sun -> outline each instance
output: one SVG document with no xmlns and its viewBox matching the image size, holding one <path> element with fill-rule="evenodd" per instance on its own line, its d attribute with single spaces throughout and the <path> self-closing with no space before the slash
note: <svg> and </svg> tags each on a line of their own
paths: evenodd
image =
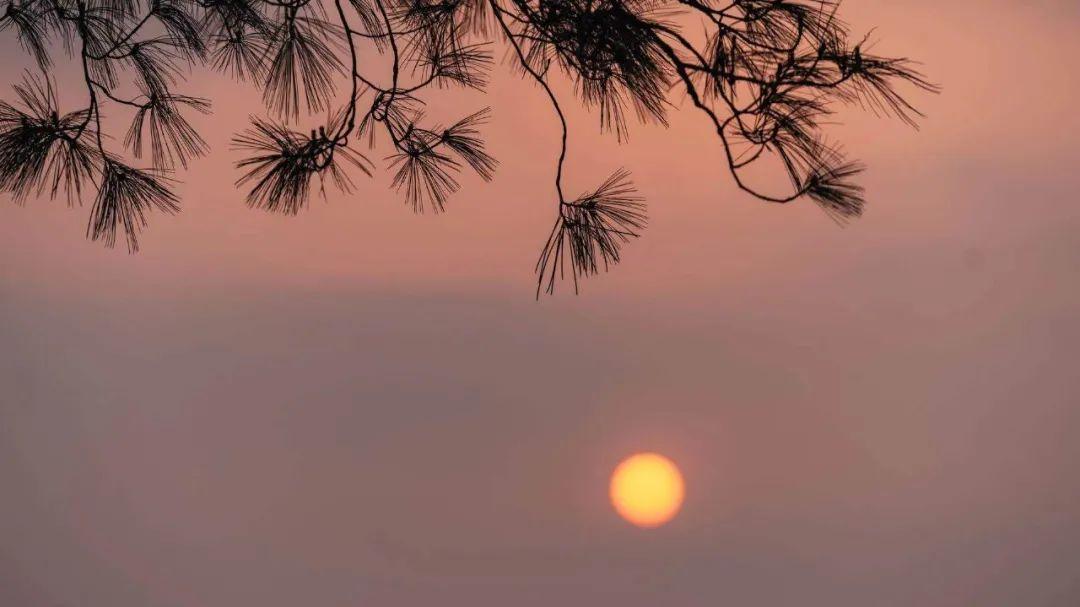
<svg viewBox="0 0 1080 607">
<path fill-rule="evenodd" d="M 679 469 L 670 459 L 655 453 L 638 453 L 622 461 L 613 472 L 610 483 L 610 498 L 617 513 L 631 523 L 641 528 L 655 528 L 671 520 L 678 513 L 684 498 L 684 481 Z"/>
</svg>

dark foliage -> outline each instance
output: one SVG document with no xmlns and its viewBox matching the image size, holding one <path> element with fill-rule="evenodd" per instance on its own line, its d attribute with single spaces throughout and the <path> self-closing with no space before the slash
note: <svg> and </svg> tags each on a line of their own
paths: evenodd
<svg viewBox="0 0 1080 607">
<path fill-rule="evenodd" d="M 134 169 L 108 157 L 104 162 L 99 190 L 92 209 L 88 235 L 92 240 L 101 240 L 110 247 L 115 245 L 118 229 L 122 230 L 127 243 L 128 250 L 134 252 L 138 250 L 138 233 L 147 223 L 146 215 L 153 210 L 172 214 L 180 211 L 179 201 L 167 187 L 167 183 L 156 171 Z"/>
<path fill-rule="evenodd" d="M 821 128 L 838 106 L 852 104 L 915 125 L 920 114 L 899 89 L 937 91 L 907 59 L 875 56 L 866 39 L 854 39 L 838 16 L 839 0 L 8 0 L 0 17 L 0 32 L 11 32 L 42 71 L 56 64 L 54 45 L 82 67 L 86 106 L 63 114 L 50 82 L 31 77 L 15 87 L 18 104 L 0 102 L 0 187 L 20 203 L 33 195 L 63 195 L 74 203 L 85 188 L 97 188 L 87 235 L 112 246 L 121 231 L 132 252 L 151 211 L 174 213 L 180 209 L 167 172 L 208 151 L 189 116 L 209 111 L 209 101 L 177 91 L 191 67 L 203 64 L 261 87 L 265 104 L 277 120 L 256 117 L 234 140 L 250 207 L 295 215 L 328 183 L 345 193 L 354 190 L 353 175 L 371 173 L 371 163 L 355 146 L 385 147 L 393 185 L 416 212 L 444 211 L 464 169 L 490 181 L 498 164 L 485 150 L 479 127 L 490 117 L 487 108 L 442 127 L 428 117 L 427 94 L 449 86 L 484 89 L 494 47 L 502 47 L 518 71 L 542 88 L 561 124 L 561 148 L 553 170 L 558 216 L 537 264 L 538 292 L 552 292 L 561 278 L 577 282 L 619 263 L 623 245 L 639 235 L 646 223 L 645 207 L 622 169 L 590 193 L 568 200 L 563 185 L 570 130 L 552 81 L 567 78 L 586 107 L 596 110 L 600 126 L 625 141 L 634 120 L 662 124 L 679 102 L 698 110 L 723 145 L 724 163 L 738 187 L 759 200 L 780 204 L 808 198 L 839 223 L 860 216 L 864 206 L 863 189 L 854 181 L 862 167 L 823 137 Z M 135 169 L 106 147 L 100 121 L 107 104 L 132 117 L 124 143 L 134 158 L 149 158 L 151 168 Z M 778 179 L 757 185 L 747 169 L 765 162 L 787 175 L 787 191 L 776 190 Z M 293 127 L 313 114 L 328 115 L 310 131 Z M 128 100 L 121 91 L 135 88 L 140 96 Z"/>
<path fill-rule="evenodd" d="M 557 278 L 571 277 L 576 292 L 579 278 L 596 274 L 619 262 L 621 246 L 636 236 L 646 223 L 645 206 L 642 198 L 638 197 L 626 171 L 620 169 L 594 191 L 583 195 L 572 201 L 561 204 L 559 216 L 537 264 L 538 282 L 537 295 L 543 290 L 553 294 Z"/>
<path fill-rule="evenodd" d="M 177 162 L 187 168 L 189 158 L 207 153 L 207 145 L 198 133 L 182 115 L 180 108 L 187 107 L 202 113 L 207 113 L 210 108 L 209 102 L 202 99 L 180 95 L 170 96 L 162 96 L 155 92 L 143 93 L 147 100 L 137 110 L 125 140 L 137 158 L 141 158 L 143 154 L 145 135 L 149 134 L 151 157 L 155 166 L 172 170 Z"/>
<path fill-rule="evenodd" d="M 252 155 L 238 163 L 239 167 L 248 169 L 237 184 L 253 186 L 247 198 L 249 206 L 270 211 L 296 215 L 309 199 L 313 178 L 318 178 L 321 187 L 323 178 L 328 176 L 339 189 L 349 192 L 353 185 L 345 168 L 354 168 L 370 175 L 367 159 L 329 137 L 326 128 L 322 127 L 306 136 L 291 130 L 285 125 L 254 118 L 252 127 L 234 139 L 235 147 Z M 340 117 L 331 123 L 330 133 L 340 129 Z"/>
<path fill-rule="evenodd" d="M 53 88 L 49 82 L 29 77 L 14 88 L 22 103 L 22 108 L 0 101 L 0 190 L 11 192 L 15 200 L 20 203 L 33 193 L 40 195 L 47 191 L 52 198 L 62 191 L 70 203 L 78 197 L 83 184 L 91 179 L 99 160 L 98 151 L 81 136 L 85 133 L 94 134 L 89 123 L 90 116 L 88 110 L 80 110 L 61 115 Z"/>
</svg>

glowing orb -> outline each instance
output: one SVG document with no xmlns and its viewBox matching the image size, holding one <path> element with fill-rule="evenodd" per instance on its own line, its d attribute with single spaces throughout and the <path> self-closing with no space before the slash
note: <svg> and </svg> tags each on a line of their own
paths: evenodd
<svg viewBox="0 0 1080 607">
<path fill-rule="evenodd" d="M 671 520 L 681 507 L 684 497 L 684 483 L 680 471 L 670 459 L 655 453 L 640 453 L 627 458 L 618 465 L 612 476 L 610 484 L 610 498 L 617 513 L 631 523 L 643 528 L 657 527 Z"/>
</svg>

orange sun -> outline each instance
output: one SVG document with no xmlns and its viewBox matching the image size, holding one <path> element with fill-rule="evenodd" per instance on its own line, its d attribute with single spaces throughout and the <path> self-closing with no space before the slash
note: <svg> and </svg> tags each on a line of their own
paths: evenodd
<svg viewBox="0 0 1080 607">
<path fill-rule="evenodd" d="M 672 519 L 681 507 L 684 496 L 684 483 L 680 471 L 670 459 L 656 453 L 639 453 L 624 460 L 616 468 L 610 481 L 610 498 L 615 509 L 626 521 L 643 528 L 657 527 Z"/>
</svg>

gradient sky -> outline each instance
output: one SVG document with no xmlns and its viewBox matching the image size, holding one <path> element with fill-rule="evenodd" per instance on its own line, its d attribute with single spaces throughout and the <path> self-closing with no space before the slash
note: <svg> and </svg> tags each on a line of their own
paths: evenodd
<svg viewBox="0 0 1080 607">
<path fill-rule="evenodd" d="M 831 132 L 869 166 L 867 215 L 842 230 L 810 203 L 770 207 L 736 191 L 702 118 L 687 110 L 673 116 L 671 129 L 640 127 L 623 147 L 597 133 L 595 118 L 573 110 L 568 190 L 587 190 L 620 165 L 630 169 L 650 205 L 650 225 L 613 272 L 585 283 L 582 295 L 532 301 L 532 265 L 554 216 L 549 191 L 557 125 L 536 88 L 499 69 L 491 89 L 490 150 L 503 162 L 494 184 L 468 179 L 443 216 L 413 216 L 391 191 L 385 171 L 350 197 L 331 195 L 293 219 L 247 210 L 234 186 L 228 138 L 258 107 L 256 94 L 203 73 L 191 90 L 216 99 L 216 115 L 199 122 L 217 152 L 195 163 L 182 186 L 183 215 L 153 218 L 137 257 L 83 240 L 87 208 L 43 201 L 0 205 L 0 606 L 202 607 L 580 605 L 1066 606 L 1080 604 L 1080 372 L 1080 188 L 1077 104 L 1080 11 L 1074 1 L 846 1 L 844 14 L 857 32 L 878 26 L 879 52 L 917 57 L 945 93 L 917 99 L 928 115 L 920 132 L 851 109 Z M 641 449 L 663 452 L 681 465 L 688 485 L 685 509 L 668 526 L 645 532 L 617 519 L 606 500 L 606 479 L 620 458 Z M 16 43 L 3 34 L 4 82 L 23 69 Z M 486 103 L 478 96 L 456 95 L 445 104 L 449 116 Z"/>
</svg>

